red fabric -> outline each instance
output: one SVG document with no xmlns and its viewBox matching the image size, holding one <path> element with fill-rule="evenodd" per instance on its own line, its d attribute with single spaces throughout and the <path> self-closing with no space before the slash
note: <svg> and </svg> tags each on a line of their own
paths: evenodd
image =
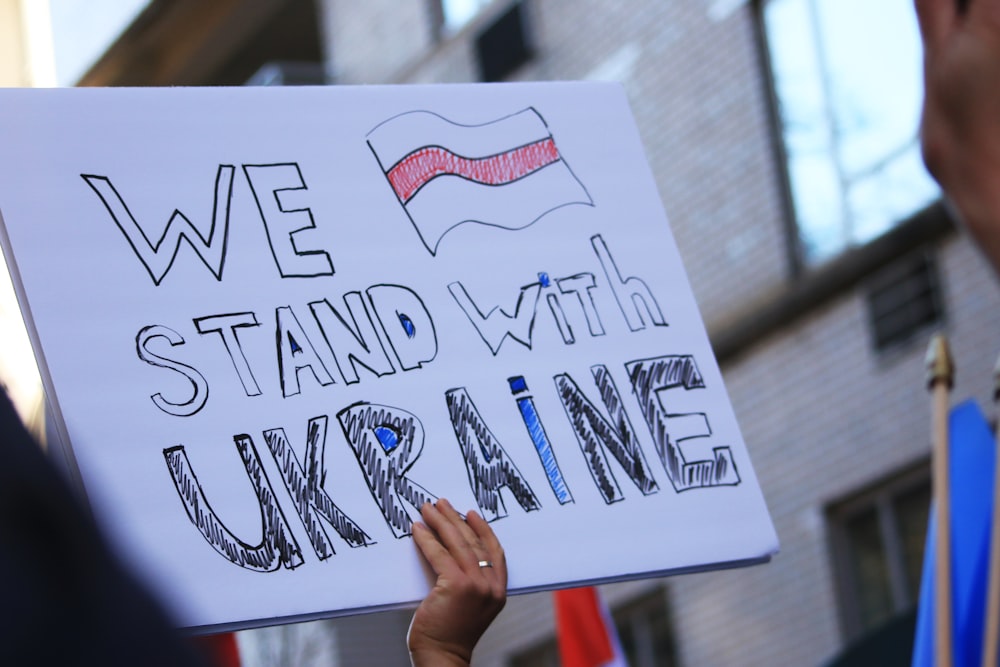
<svg viewBox="0 0 1000 667">
<path fill-rule="evenodd" d="M 238 647 L 234 633 L 221 633 L 223 634 L 208 635 L 194 638 L 194 644 L 212 667 L 240 667 L 240 659 Z"/>
<path fill-rule="evenodd" d="M 598 667 L 612 661 L 616 656 L 611 634 L 607 626 L 599 597 L 594 587 L 560 590 L 554 592 L 554 604 L 559 650 L 563 667 Z"/>
</svg>

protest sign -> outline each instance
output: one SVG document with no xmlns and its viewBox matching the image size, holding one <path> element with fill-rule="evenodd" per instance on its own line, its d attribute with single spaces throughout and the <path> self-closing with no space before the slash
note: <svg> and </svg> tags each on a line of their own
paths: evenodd
<svg viewBox="0 0 1000 667">
<path fill-rule="evenodd" d="M 429 579 L 409 535 L 421 503 L 443 497 L 490 520 L 507 551 L 513 592 L 760 562 L 777 550 L 776 538 L 622 91 L 613 84 L 459 86 L 1 91 L 0 210 L 4 247 L 53 408 L 57 440 L 104 528 L 187 626 L 218 629 L 390 607 L 421 599 Z"/>
</svg>

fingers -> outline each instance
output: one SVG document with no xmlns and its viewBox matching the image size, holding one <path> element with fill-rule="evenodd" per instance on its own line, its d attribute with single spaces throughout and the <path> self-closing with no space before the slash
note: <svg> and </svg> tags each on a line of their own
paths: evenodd
<svg viewBox="0 0 1000 667">
<path fill-rule="evenodd" d="M 475 512 L 469 512 L 467 522 L 446 500 L 442 499 L 433 504 L 427 502 L 420 510 L 425 523 L 414 522 L 412 532 L 415 541 L 437 575 L 436 582 L 415 612 L 408 636 L 408 644 L 414 665 L 469 664 L 473 649 L 483 633 L 504 607 L 506 600 L 507 571 L 504 553 L 490 525 Z"/>
<path fill-rule="evenodd" d="M 472 529 L 486 549 L 489 555 L 488 560 L 493 563 L 493 567 L 504 589 L 506 589 L 507 579 L 507 568 L 504 550 L 489 523 L 474 511 L 469 511 L 467 518 L 468 526 Z"/>
<path fill-rule="evenodd" d="M 435 504 L 426 503 L 422 509 L 422 515 L 427 525 L 414 524 L 413 536 L 419 548 L 438 575 L 461 571 L 468 575 L 486 582 L 495 595 L 505 595 L 508 575 L 505 553 L 496 535 L 487 521 L 474 511 L 469 511 L 467 519 L 463 518 L 446 499 L 441 499 Z M 487 562 L 491 565 L 479 565 Z"/>
<path fill-rule="evenodd" d="M 947 39 L 954 29 L 958 15 L 958 8 L 956 0 L 914 0 L 915 7 L 926 54 L 933 55 Z"/>
<path fill-rule="evenodd" d="M 458 565 L 446 549 L 428 527 L 420 523 L 414 523 L 412 533 L 414 540 L 423 556 L 437 575 L 447 574 L 458 569 Z"/>
<path fill-rule="evenodd" d="M 446 499 L 440 499 L 434 504 L 426 503 L 422 509 L 422 515 L 428 526 L 434 530 L 447 552 L 462 569 L 469 572 L 479 569 L 479 561 L 491 560 L 489 550 L 477 534 Z"/>
</svg>

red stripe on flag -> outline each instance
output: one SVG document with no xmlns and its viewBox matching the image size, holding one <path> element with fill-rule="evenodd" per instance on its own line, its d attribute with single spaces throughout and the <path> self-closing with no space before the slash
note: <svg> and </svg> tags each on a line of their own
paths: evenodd
<svg viewBox="0 0 1000 667">
<path fill-rule="evenodd" d="M 563 667 L 597 667 L 609 663 L 615 656 L 615 650 L 596 589 L 591 587 L 572 589 L 554 591 L 554 601 L 558 643 Z"/>
<path fill-rule="evenodd" d="M 389 170 L 387 176 L 396 194 L 405 205 L 425 183 L 440 175 L 455 175 L 486 185 L 501 185 L 514 181 L 558 160 L 559 154 L 553 139 L 549 137 L 499 154 L 480 158 L 468 158 L 460 156 L 442 147 L 431 146 L 418 149 L 410 153 Z"/>
</svg>

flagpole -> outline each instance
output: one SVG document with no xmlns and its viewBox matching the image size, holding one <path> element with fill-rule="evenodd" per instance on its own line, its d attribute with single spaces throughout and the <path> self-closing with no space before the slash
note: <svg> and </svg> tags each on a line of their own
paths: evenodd
<svg viewBox="0 0 1000 667">
<path fill-rule="evenodd" d="M 933 496 L 936 518 L 934 616 L 935 667 L 951 667 L 953 659 L 952 644 L 951 537 L 951 525 L 949 470 L 948 417 L 950 405 L 949 393 L 953 383 L 954 369 L 946 338 L 941 333 L 932 337 L 927 356 L 927 380 L 932 396 L 933 477 Z"/>
<path fill-rule="evenodd" d="M 993 500 L 988 575 L 987 606 L 984 627 L 984 640 L 981 666 L 986 667 L 997 667 L 998 651 L 998 638 L 1000 619 L 1000 424 L 996 429 L 996 446 L 994 452 Z M 1000 359 L 998 359 L 994 372 L 994 403 L 1000 402 Z"/>
</svg>

